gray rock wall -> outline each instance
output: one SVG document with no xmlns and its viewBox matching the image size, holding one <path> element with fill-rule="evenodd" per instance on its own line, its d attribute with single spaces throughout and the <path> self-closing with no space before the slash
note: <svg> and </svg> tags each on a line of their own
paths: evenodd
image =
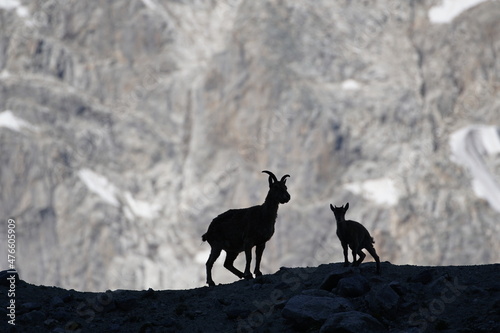
<svg viewBox="0 0 500 333">
<path fill-rule="evenodd" d="M 310 2 L 302 1 L 217 1 L 211 3 L 146 0 L 142 1 L 47 1 L 19 2 L 17 7 L 0 10 L 0 216 L 17 218 L 18 269 L 23 279 L 35 283 L 89 290 L 125 288 L 184 288 L 202 285 L 209 246 L 199 239 L 214 216 L 228 209 L 263 203 L 268 181 L 260 171 L 269 168 L 279 176 L 290 173 L 289 190 L 293 200 L 280 208 L 276 233 L 265 250 L 263 272 L 273 272 L 281 266 L 313 265 L 343 260 L 329 204 L 351 203 L 347 217 L 362 222 L 373 234 L 380 259 L 400 264 L 473 264 L 498 262 L 500 250 L 497 238 L 499 213 L 492 204 L 472 190 L 475 174 L 452 158 L 450 139 L 458 130 L 474 124 L 500 127 L 499 102 L 500 3 L 489 1 L 467 10 L 450 23 L 438 24 L 429 21 L 429 11 L 438 1 Z M 494 181 L 499 182 L 499 155 L 478 150 Z M 216 281 L 232 281 L 236 278 L 226 274 L 220 262 L 214 269 Z"/>
</svg>

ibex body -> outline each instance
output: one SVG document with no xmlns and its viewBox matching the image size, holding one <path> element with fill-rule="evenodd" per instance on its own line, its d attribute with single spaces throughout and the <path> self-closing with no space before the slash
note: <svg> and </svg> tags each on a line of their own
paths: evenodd
<svg viewBox="0 0 500 333">
<path fill-rule="evenodd" d="M 202 236 L 202 240 L 208 242 L 211 247 L 211 252 L 206 265 L 207 283 L 210 287 L 215 285 L 211 275 L 211 271 L 214 263 L 223 249 L 227 253 L 226 258 L 223 266 L 240 278 L 251 279 L 253 277 L 250 271 L 250 265 L 252 257 L 251 249 L 256 246 L 256 259 L 254 272 L 256 276 L 262 275 L 260 268 L 261 257 L 265 247 L 265 243 L 271 238 L 275 230 L 275 224 L 277 216 L 278 205 L 286 203 L 290 200 L 290 196 L 287 190 L 286 183 L 286 179 L 290 175 L 285 175 L 278 181 L 275 175 L 269 171 L 262 171 L 269 174 L 269 191 L 263 204 L 243 209 L 232 209 L 225 212 L 213 219 L 206 233 Z M 234 261 L 243 250 L 247 259 L 244 273 L 233 266 Z"/>
<path fill-rule="evenodd" d="M 366 256 L 362 250 L 362 249 L 366 249 L 372 256 L 375 259 L 377 267 L 377 273 L 380 273 L 380 261 L 373 245 L 375 242 L 365 227 L 358 222 L 350 220 L 345 220 L 345 214 L 349 207 L 349 202 L 345 206 L 335 207 L 330 204 L 330 207 L 335 216 L 337 224 L 337 235 L 343 248 L 344 260 L 344 265 L 346 268 L 349 264 L 348 257 L 348 247 L 351 247 L 353 258 L 353 266 L 359 266 Z M 359 255 L 360 259 L 356 261 L 356 255 Z"/>
</svg>

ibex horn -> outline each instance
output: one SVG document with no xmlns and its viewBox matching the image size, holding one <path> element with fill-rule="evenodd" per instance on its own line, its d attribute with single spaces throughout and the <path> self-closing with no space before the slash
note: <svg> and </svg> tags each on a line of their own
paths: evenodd
<svg viewBox="0 0 500 333">
<path fill-rule="evenodd" d="M 289 177 L 291 176 L 287 174 L 285 175 L 281 178 L 280 182 L 284 182 L 282 181 L 286 180 L 287 177 Z"/>
<path fill-rule="evenodd" d="M 272 172 L 265 170 L 261 172 L 269 174 L 269 184 L 271 185 L 274 180 L 274 182 L 278 182 L 278 181 L 276 177 Z"/>
</svg>

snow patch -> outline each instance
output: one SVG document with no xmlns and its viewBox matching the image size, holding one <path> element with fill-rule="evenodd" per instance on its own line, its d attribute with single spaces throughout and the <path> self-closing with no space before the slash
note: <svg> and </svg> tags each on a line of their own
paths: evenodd
<svg viewBox="0 0 500 333">
<path fill-rule="evenodd" d="M 359 82 L 352 79 L 349 79 L 342 82 L 341 86 L 343 90 L 358 90 L 361 88 L 361 84 Z"/>
<path fill-rule="evenodd" d="M 145 6 L 154 11 L 158 10 L 158 5 L 154 2 L 151 0 L 142 0 L 142 2 L 143 2 Z"/>
<path fill-rule="evenodd" d="M 500 129 L 494 126 L 487 126 L 483 128 L 482 127 L 481 133 L 480 131 L 482 141 L 487 154 L 490 155 L 494 155 L 500 153 Z"/>
<path fill-rule="evenodd" d="M 29 14 L 29 13 L 28 9 L 24 6 L 22 6 L 19 0 L 0 0 L 0 9 L 9 10 L 13 10 L 15 9 L 18 16 L 22 18 L 26 18 Z"/>
<path fill-rule="evenodd" d="M 29 10 L 24 6 L 20 6 L 16 8 L 16 14 L 21 18 L 27 18 L 29 15 Z"/>
<path fill-rule="evenodd" d="M 454 18 L 460 15 L 460 14 L 468 9 L 488 0 L 443 0 L 441 5 L 435 6 L 430 9 L 428 13 L 428 16 L 431 23 L 440 24 L 448 23 L 452 22 Z"/>
<path fill-rule="evenodd" d="M 160 208 L 161 208 L 159 204 L 150 204 L 149 202 L 137 200 L 133 198 L 130 192 L 126 192 L 124 196 L 126 204 L 128 205 L 130 209 L 133 214 L 139 217 L 143 217 L 148 219 L 152 219 L 158 217 Z"/>
<path fill-rule="evenodd" d="M 210 250 L 205 250 L 198 252 L 195 256 L 195 262 L 200 264 L 204 264 L 207 260 L 210 254 Z"/>
<path fill-rule="evenodd" d="M 117 207 L 121 204 L 125 205 L 124 211 L 127 218 L 132 219 L 136 217 L 140 217 L 148 219 L 158 218 L 161 207 L 159 204 L 151 204 L 148 202 L 135 199 L 130 192 L 126 192 L 122 195 L 118 188 L 105 177 L 94 172 L 88 169 L 81 169 L 78 173 L 79 178 L 80 178 L 90 191 L 96 194 L 107 203 L 113 206 Z"/>
<path fill-rule="evenodd" d="M 12 111 L 8 110 L 5 111 L 1 113 L 0 114 L 0 127 L 4 127 L 10 129 L 14 131 L 21 132 L 22 129 L 25 128 L 29 130 L 35 131 L 38 129 L 37 128 L 24 120 L 19 118 L 14 115 Z"/>
<path fill-rule="evenodd" d="M 16 8 L 20 6 L 20 1 L 16 0 L 0 0 L 0 9 L 11 10 Z"/>
<path fill-rule="evenodd" d="M 399 200 L 399 192 L 394 181 L 388 178 L 378 178 L 380 179 L 365 180 L 367 181 L 349 183 L 344 185 L 346 189 L 353 193 L 358 195 L 362 195 L 366 199 L 372 201 L 378 204 L 394 206 Z"/>
<path fill-rule="evenodd" d="M 117 198 L 117 189 L 107 178 L 92 171 L 88 169 L 81 169 L 78 173 L 79 178 L 80 178 L 90 191 L 96 194 L 106 202 L 114 206 L 119 206 L 119 202 Z"/>
<path fill-rule="evenodd" d="M 472 186 L 475 194 L 479 197 L 488 201 L 491 206 L 500 213 L 500 185 L 485 163 L 484 156 L 500 154 L 500 129 L 494 126 L 478 125 L 471 125 L 455 132 L 450 137 L 449 142 L 452 153 L 451 158 L 452 161 L 467 168 L 472 176 Z"/>
<path fill-rule="evenodd" d="M 10 77 L 11 75 L 8 71 L 4 69 L 4 70 L 0 72 L 0 79 L 6 79 Z"/>
</svg>

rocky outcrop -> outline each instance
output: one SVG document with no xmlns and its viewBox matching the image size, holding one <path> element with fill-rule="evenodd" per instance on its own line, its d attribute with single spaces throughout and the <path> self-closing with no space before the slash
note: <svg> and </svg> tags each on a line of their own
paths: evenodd
<svg viewBox="0 0 500 333">
<path fill-rule="evenodd" d="M 351 312 L 338 313 L 330 317 L 321 328 L 320 333 L 330 333 L 343 332 L 352 333 L 365 331 L 374 332 L 387 332 L 383 325 L 374 318 L 366 313 L 355 311 L 349 311 Z"/>
<path fill-rule="evenodd" d="M 282 312 L 283 317 L 293 321 L 296 326 L 305 330 L 311 326 L 322 324 L 334 313 L 352 310 L 352 306 L 348 300 L 340 297 L 324 297 L 318 296 L 298 295 L 291 298 L 286 304 Z"/>
<path fill-rule="evenodd" d="M 381 261 L 430 265 L 491 263 L 500 260 L 498 213 L 494 186 L 482 196 L 470 189 L 478 176 L 454 156 L 453 135 L 470 126 L 500 127 L 498 114 L 500 3 L 488 0 L 442 23 L 428 16 L 438 1 L 399 2 L 379 0 L 370 2 L 222 1 L 202 3 L 187 1 L 11 1 L 0 4 L 0 217 L 17 219 L 17 268 L 28 281 L 90 291 L 120 288 L 183 288 L 203 285 L 208 248 L 199 241 L 211 220 L 224 209 L 260 204 L 268 185 L 261 169 L 290 174 L 289 191 L 293 199 L 278 216 L 276 234 L 265 250 L 262 272 L 276 271 L 280 266 L 314 265 L 343 259 L 329 205 L 350 202 L 352 218 L 360 221 L 372 232 Z M 498 148 L 466 155 L 483 165 L 484 173 L 498 183 Z M 218 281 L 234 281 L 220 266 L 213 269 Z"/>
<path fill-rule="evenodd" d="M 500 307 L 500 286 L 498 280 L 499 265 L 425 267 L 382 263 L 383 274 L 379 275 L 374 274 L 375 264 L 362 264 L 360 268 L 343 268 L 341 263 L 304 268 L 282 268 L 274 274 L 262 276 L 253 280 L 244 280 L 229 284 L 185 290 L 110 290 L 98 293 L 84 292 L 44 286 L 37 286 L 18 280 L 16 286 L 14 320 L 17 331 L 62 333 L 70 331 L 95 332 L 304 332 L 434 332 L 449 331 L 498 332 L 500 327 L 498 311 Z M 322 282 L 330 276 L 344 273 L 354 277 L 361 277 L 367 281 L 370 290 L 361 296 L 342 297 L 340 285 L 330 291 L 318 289 Z M 5 298 L 0 299 L 0 311 L 11 313 L 6 304 L 10 300 Z M 1 320 L 0 327 L 1 332 L 9 332 L 12 326 L 5 320 Z M 7 294 L 8 286 L 0 285 L 2 295 Z"/>
</svg>

